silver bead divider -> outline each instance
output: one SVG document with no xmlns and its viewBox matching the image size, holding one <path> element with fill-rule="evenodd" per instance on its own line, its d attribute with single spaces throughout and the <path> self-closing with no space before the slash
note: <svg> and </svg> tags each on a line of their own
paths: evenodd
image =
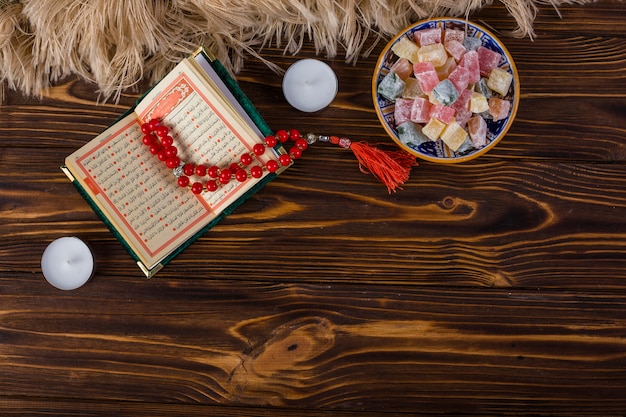
<svg viewBox="0 0 626 417">
<path fill-rule="evenodd" d="M 184 173 L 184 163 L 181 163 L 180 165 L 172 170 L 173 174 L 176 178 L 180 178 Z"/>
</svg>

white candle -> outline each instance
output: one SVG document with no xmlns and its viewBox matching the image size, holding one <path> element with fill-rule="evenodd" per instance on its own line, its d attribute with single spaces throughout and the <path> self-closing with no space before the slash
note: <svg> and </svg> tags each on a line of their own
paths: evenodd
<svg viewBox="0 0 626 417">
<path fill-rule="evenodd" d="M 53 286 L 62 290 L 72 290 L 78 288 L 87 282 L 91 277 L 94 271 L 94 258 L 89 248 L 83 241 L 76 237 L 62 237 L 50 243 L 44 252 L 41 261 L 42 272 L 46 280 Z"/>
<path fill-rule="evenodd" d="M 305 112 L 314 112 L 322 109 L 328 106 L 336 96 L 338 88 L 338 83 L 336 75 L 329 65 L 321 61 L 313 59 L 303 59 L 292 64 L 286 72 L 283 81 L 283 94 L 290 105 L 299 110 Z"/>
</svg>

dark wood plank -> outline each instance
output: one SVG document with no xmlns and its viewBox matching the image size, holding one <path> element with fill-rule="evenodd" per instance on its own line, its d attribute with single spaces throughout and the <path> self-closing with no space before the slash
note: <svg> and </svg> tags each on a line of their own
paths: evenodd
<svg viewBox="0 0 626 417">
<path fill-rule="evenodd" d="M 16 273 L 13 279 L 2 283 L 11 296 L 3 296 L 3 396 L 51 397 L 63 400 L 87 398 L 93 401 L 119 400 L 125 403 L 219 404 L 373 411 L 428 410 L 428 414 L 470 410 L 477 414 L 492 413 L 523 407 L 529 412 L 591 414 L 600 401 L 607 416 L 626 408 L 623 392 L 625 377 L 624 337 L 626 297 L 607 292 L 590 294 L 541 291 L 411 289 L 394 286 L 334 285 L 275 285 L 249 281 L 238 285 L 227 280 L 209 281 L 190 278 L 177 281 L 97 280 L 71 294 L 36 285 L 37 276 Z"/>
<path fill-rule="evenodd" d="M 4 400 L 0 397 L 0 407 L 3 411 L 3 416 L 58 416 L 107 416 L 124 417 L 131 416 L 135 417 L 172 416 L 199 417 L 213 416 L 230 417 L 286 417 L 290 416 L 307 417 L 350 417 L 367 415 L 368 417 L 389 416 L 387 412 L 340 411 L 336 410 L 327 411 L 277 408 L 211 406 L 198 404 L 138 403 L 58 400 L 51 402 L 45 400 L 31 399 Z"/>
<path fill-rule="evenodd" d="M 559 1 L 557 6 L 538 7 L 533 26 L 536 40 L 546 37 L 550 37 L 552 33 L 563 33 L 583 37 L 604 36 L 608 34 L 622 38 L 626 36 L 626 28 L 622 25 L 624 8 L 624 0 L 603 0 L 583 7 Z M 501 2 L 496 2 L 493 6 L 483 8 L 469 17 L 478 22 L 484 23 L 497 33 L 510 33 L 518 26 Z"/>
</svg>

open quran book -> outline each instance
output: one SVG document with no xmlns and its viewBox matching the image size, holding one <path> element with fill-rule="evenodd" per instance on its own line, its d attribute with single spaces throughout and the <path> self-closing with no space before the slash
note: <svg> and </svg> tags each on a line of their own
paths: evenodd
<svg viewBox="0 0 626 417">
<path fill-rule="evenodd" d="M 194 194 L 188 188 L 179 186 L 175 174 L 143 144 L 141 124 L 156 118 L 167 126 L 181 154 L 179 159 L 191 163 L 227 167 L 246 153 L 251 153 L 255 144 L 263 142 L 265 136 L 272 133 L 253 106 L 221 64 L 202 49 L 181 62 L 137 102 L 135 106 L 102 133 L 66 158 L 62 169 L 99 216 L 125 247 L 148 278 L 156 273 L 176 255 L 229 213 L 248 197 L 286 168 L 282 167 L 273 174 L 265 170 L 260 178 L 250 177 L 244 181 L 231 181 L 221 186 L 217 191 Z M 285 153 L 280 143 L 273 148 L 268 147 L 264 154 L 256 157 L 258 163 L 262 164 Z"/>
</svg>

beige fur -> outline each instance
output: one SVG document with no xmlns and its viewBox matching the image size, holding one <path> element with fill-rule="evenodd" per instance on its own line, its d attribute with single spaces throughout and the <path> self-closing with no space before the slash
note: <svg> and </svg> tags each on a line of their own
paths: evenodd
<svg viewBox="0 0 626 417">
<path fill-rule="evenodd" d="M 362 55 L 371 52 L 364 49 L 364 42 L 371 33 L 379 39 L 388 38 L 412 22 L 431 16 L 466 16 L 493 0 L 173 0 L 169 2 L 137 0 L 0 0 L 0 77 L 9 87 L 30 95 L 39 95 L 49 86 L 65 76 L 76 74 L 96 84 L 104 99 L 118 98 L 122 91 L 135 85 L 143 78 L 158 80 L 175 63 L 204 43 L 234 74 L 242 68 L 245 52 L 258 57 L 258 51 L 270 44 L 284 49 L 286 54 L 296 54 L 305 40 L 312 39 L 318 54 L 333 57 L 342 52 L 348 62 L 354 62 Z M 514 36 L 533 37 L 532 26 L 538 4 L 586 3 L 592 0 L 500 0 L 519 24 Z"/>
</svg>

